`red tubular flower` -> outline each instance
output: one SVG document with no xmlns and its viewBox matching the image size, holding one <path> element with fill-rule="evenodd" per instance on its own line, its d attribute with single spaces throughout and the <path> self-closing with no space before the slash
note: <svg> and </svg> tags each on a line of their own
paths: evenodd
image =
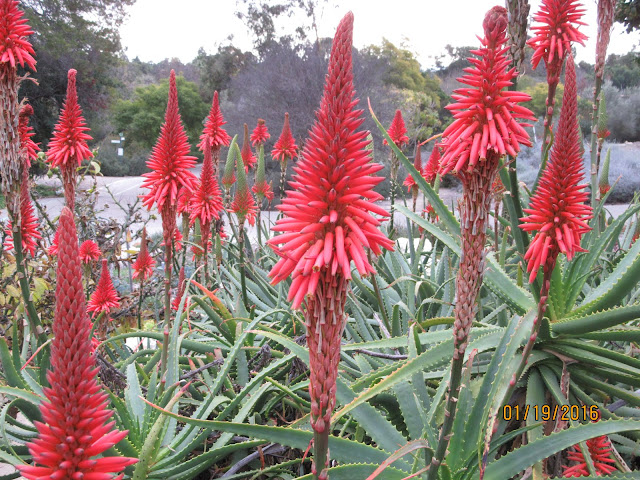
<svg viewBox="0 0 640 480">
<path fill-rule="evenodd" d="M 245 169 L 242 165 L 243 164 L 240 152 L 236 143 L 232 145 L 236 159 L 236 175 L 237 181 L 234 199 L 231 205 L 231 211 L 237 215 L 239 223 L 243 224 L 246 219 L 252 227 L 255 223 L 257 206 L 248 186 Z"/>
<path fill-rule="evenodd" d="M 440 149 L 437 145 L 435 145 L 424 168 L 423 172 L 423 176 L 428 183 L 433 186 L 435 182 L 438 172 L 440 168 L 440 162 L 441 158 Z"/>
<path fill-rule="evenodd" d="M 418 187 L 414 179 L 411 174 L 408 174 L 404 181 L 403 185 L 407 187 L 409 193 L 413 191 L 417 194 L 418 191 Z M 418 172 L 422 173 L 422 169 L 421 146 L 418 142 L 416 146 L 416 151 L 414 161 L 414 166 Z"/>
<path fill-rule="evenodd" d="M 73 210 L 75 202 L 76 170 L 82 161 L 93 156 L 86 142 L 93 138 L 85 132 L 89 130 L 87 126 L 78 102 L 76 87 L 76 69 L 69 69 L 68 74 L 67 96 L 48 148 L 47 157 L 52 167 L 59 167 L 61 171 L 64 185 L 65 199 L 68 206 Z"/>
<path fill-rule="evenodd" d="M 20 191 L 20 203 L 21 221 L 20 225 L 23 251 L 28 252 L 33 258 L 35 255 L 35 250 L 37 243 L 42 237 L 37 228 L 39 223 L 38 219 L 34 212 L 34 208 L 29 195 L 28 172 L 26 168 L 22 171 L 22 181 Z M 14 248 L 12 232 L 12 225 L 10 220 L 7 225 L 4 247 L 8 252 Z"/>
<path fill-rule="evenodd" d="M 270 137 L 265 121 L 262 119 L 258 119 L 256 127 L 252 133 L 250 138 L 252 146 L 263 145 Z"/>
<path fill-rule="evenodd" d="M 198 144 L 198 148 L 204 152 L 207 145 L 215 150 L 219 150 L 223 146 L 229 146 L 231 138 L 226 131 L 221 127 L 227 123 L 224 119 L 219 106 L 218 92 L 215 91 L 209 115 L 206 120 L 203 132 L 200 138 L 201 142 Z"/>
<path fill-rule="evenodd" d="M 28 24 L 28 20 L 23 18 L 24 12 L 18 8 L 19 2 L 15 0 L 0 0 L 0 64 L 10 64 L 13 69 L 18 64 L 23 67 L 27 67 L 35 71 L 36 60 L 33 58 L 34 50 L 31 43 L 25 38 L 33 33 Z"/>
<path fill-rule="evenodd" d="M 46 398 L 42 403 L 40 409 L 43 421 L 34 423 L 39 432 L 37 438 L 27 445 L 36 465 L 17 465 L 22 476 L 30 480 L 46 478 L 67 479 L 112 479 L 111 473 L 119 473 L 127 466 L 137 462 L 136 458 L 110 457 L 93 458 L 102 454 L 126 437 L 127 431 L 114 430 L 115 422 L 106 423 L 113 413 L 107 409 L 108 397 L 96 380 L 98 369 L 95 363 L 90 338 L 91 323 L 86 311 L 82 281 L 82 271 L 78 251 L 78 241 L 72 212 L 65 207 L 61 214 L 59 224 L 59 254 L 57 272 L 56 303 L 53 330 L 54 336 L 51 347 L 51 369 L 46 373 L 50 386 L 43 389 Z"/>
<path fill-rule="evenodd" d="M 249 141 L 248 127 L 246 123 L 244 125 L 244 130 L 243 145 L 241 151 L 241 157 L 245 168 L 245 172 L 254 167 L 257 162 L 257 160 L 254 154 L 251 149 Z"/>
<path fill-rule="evenodd" d="M 423 213 L 427 214 L 428 218 L 432 219 L 433 220 L 437 223 L 439 221 L 439 217 L 436 213 L 432 205 L 428 203 L 425 208 Z"/>
<path fill-rule="evenodd" d="M 20 140 L 20 148 L 22 156 L 26 169 L 29 169 L 31 165 L 31 161 L 37 159 L 37 152 L 41 148 L 31 139 L 35 134 L 32 127 L 29 124 L 30 117 L 33 115 L 33 110 L 32 106 L 28 104 L 24 104 L 21 109 L 19 115 L 19 124 L 18 128 Z"/>
<path fill-rule="evenodd" d="M 296 144 L 290 128 L 289 114 L 285 112 L 285 118 L 283 128 L 280 136 L 276 142 L 271 152 L 272 158 L 279 161 L 284 162 L 289 159 L 293 159 L 297 157 L 298 148 Z"/>
<path fill-rule="evenodd" d="M 221 192 L 214 172 L 211 151 L 206 149 L 204 155 L 204 161 L 199 184 L 193 194 L 189 205 L 190 215 L 190 221 L 193 225 L 196 219 L 200 219 L 202 245 L 207 245 L 211 230 L 211 223 L 214 219 L 218 219 L 223 208 Z"/>
<path fill-rule="evenodd" d="M 534 36 L 527 43 L 534 51 L 532 58 L 532 63 L 534 70 L 538 65 L 541 59 L 545 61 L 548 81 L 558 82 L 565 56 L 571 49 L 571 42 L 577 42 L 584 46 L 587 36 L 578 31 L 578 26 L 587 24 L 580 21 L 585 10 L 581 8 L 581 4 L 576 0 L 543 0 L 540 9 L 532 19 L 540 24 L 531 26 Z"/>
<path fill-rule="evenodd" d="M 185 278 L 185 274 L 184 267 L 181 267 L 179 273 L 178 284 L 178 288 L 176 294 L 172 303 L 172 308 L 174 311 L 178 311 L 182 297 L 184 296 L 186 285 Z"/>
<path fill-rule="evenodd" d="M 530 201 L 530 207 L 523 211 L 529 215 L 521 219 L 520 228 L 528 232 L 537 231 L 525 255 L 531 282 L 535 279 L 539 267 L 543 266 L 545 270 L 553 268 L 558 254 L 562 251 L 570 261 L 576 252 L 585 251 L 579 246 L 582 235 L 590 229 L 586 221 L 591 218 L 591 207 L 584 203 L 589 196 L 585 189 L 586 185 L 579 183 L 584 180 L 583 161 L 580 152 L 580 135 L 576 121 L 577 111 L 577 99 L 575 69 L 572 56 L 568 55 L 565 76 L 565 88 L 557 135 L 551 153 L 549 162 L 540 180 L 538 188 Z"/>
<path fill-rule="evenodd" d="M 87 264 L 94 260 L 98 260 L 102 254 L 102 253 L 98 246 L 94 241 L 90 240 L 86 240 L 80 245 L 79 252 L 80 259 L 82 263 Z"/>
<path fill-rule="evenodd" d="M 516 156 L 521 144 L 531 146 L 528 134 L 523 127 L 531 126 L 518 120 L 521 119 L 536 120 L 531 111 L 516 103 L 530 100 L 530 96 L 524 93 L 505 90 L 512 84 L 511 80 L 517 75 L 514 69 L 507 70 L 510 63 L 507 54 L 505 29 L 507 13 L 499 22 L 504 22 L 490 30 L 485 27 L 485 38 L 481 39 L 483 47 L 471 52 L 480 58 L 468 58 L 473 67 L 464 69 L 467 74 L 457 80 L 469 86 L 456 90 L 452 96 L 456 102 L 445 107 L 453 113 L 454 121 L 444 132 L 443 137 L 447 140 L 442 145 L 445 149 L 440 166 L 440 174 L 444 175 L 451 171 L 457 173 L 464 170 L 471 171 L 480 160 L 485 160 L 489 151 L 493 151 L 500 155 L 508 155 Z"/>
<path fill-rule="evenodd" d="M 107 316 L 112 308 L 119 308 L 119 299 L 116 291 L 113 285 L 109 271 L 108 264 L 106 259 L 102 259 L 102 269 L 100 278 L 96 289 L 90 298 L 86 311 L 93 312 L 93 316 L 95 316 L 101 312 L 105 312 Z"/>
<path fill-rule="evenodd" d="M 393 142 L 400 148 L 404 147 L 409 141 L 409 137 L 406 135 L 407 131 L 403 117 L 401 112 L 398 108 L 395 113 L 394 117 L 390 126 L 387 132 Z M 387 141 L 383 139 L 383 144 L 388 145 Z"/>
<path fill-rule="evenodd" d="M 179 112 L 177 89 L 175 79 L 175 71 L 171 69 L 169 96 L 165 119 L 159 138 L 147 163 L 147 167 L 153 171 L 142 175 L 145 179 L 141 187 L 151 190 L 143 197 L 143 204 L 150 210 L 154 203 L 161 212 L 166 203 L 175 207 L 179 191 L 183 188 L 192 190 L 197 179 L 189 170 L 195 166 L 196 157 L 189 155 L 190 149 L 187 136 Z"/>
<path fill-rule="evenodd" d="M 141 281 L 145 281 L 152 276 L 155 265 L 155 261 L 148 251 L 146 227 L 143 227 L 140 250 L 136 259 L 132 266 L 134 271 L 132 277 Z"/>
</svg>

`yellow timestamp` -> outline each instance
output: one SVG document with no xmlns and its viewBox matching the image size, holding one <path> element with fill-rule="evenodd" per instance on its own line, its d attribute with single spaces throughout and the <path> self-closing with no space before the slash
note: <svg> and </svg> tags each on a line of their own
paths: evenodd
<svg viewBox="0 0 640 480">
<path fill-rule="evenodd" d="M 564 421 L 597 421 L 599 417 L 598 405 L 556 405 L 552 406 L 547 404 L 541 405 L 533 405 L 525 404 L 524 406 L 516 405 L 505 405 L 502 409 L 502 416 L 505 421 L 526 421 L 530 416 L 533 421 L 553 421 L 557 420 Z"/>
</svg>

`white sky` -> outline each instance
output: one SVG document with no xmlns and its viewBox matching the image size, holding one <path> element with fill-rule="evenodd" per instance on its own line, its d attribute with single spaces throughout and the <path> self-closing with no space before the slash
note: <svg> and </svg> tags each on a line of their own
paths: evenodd
<svg viewBox="0 0 640 480">
<path fill-rule="evenodd" d="M 434 62 L 432 57 L 444 53 L 446 44 L 457 46 L 475 46 L 479 43 L 475 35 L 482 33 L 482 20 L 486 11 L 496 4 L 503 5 L 499 0 L 355 0 L 343 0 L 340 7 L 326 6 L 319 15 L 318 24 L 320 37 L 333 36 L 338 23 L 347 11 L 352 10 L 355 16 L 354 43 L 357 47 L 381 43 L 383 36 L 398 46 L 404 43 L 405 47 L 413 51 L 424 68 L 432 67 Z M 122 42 L 130 59 L 138 57 L 143 61 L 157 62 L 167 58 L 177 57 L 185 63 L 192 60 L 201 46 L 210 53 L 215 53 L 218 45 L 227 44 L 227 36 L 234 34 L 232 44 L 244 50 L 251 50 L 251 40 L 247 29 L 233 13 L 236 7 L 235 0 L 138 0 L 129 10 L 129 17 L 121 29 Z M 577 60 L 594 63 L 596 32 L 596 0 L 582 0 L 588 10 L 582 20 L 589 25 L 580 29 L 590 38 L 585 47 L 577 46 Z M 639 45 L 640 33 L 627 34 L 619 23 L 614 25 L 608 53 L 625 53 Z M 530 0 L 532 14 L 538 10 L 541 0 Z"/>
</svg>

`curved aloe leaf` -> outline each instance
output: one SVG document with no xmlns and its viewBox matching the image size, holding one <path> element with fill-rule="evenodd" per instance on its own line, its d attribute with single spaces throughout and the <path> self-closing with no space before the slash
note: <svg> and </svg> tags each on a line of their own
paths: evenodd
<svg viewBox="0 0 640 480">
<path fill-rule="evenodd" d="M 632 320 L 640 318 L 640 305 L 636 304 L 597 312 L 586 315 L 570 317 L 551 324 L 551 328 L 552 334 L 559 335 L 580 335 L 585 333 L 594 332 L 625 323 Z"/>
<path fill-rule="evenodd" d="M 635 242 L 630 249 L 605 280 L 597 287 L 588 294 L 580 305 L 581 306 L 572 313 L 575 315 L 580 315 L 614 307 L 637 285 L 640 277 L 640 242 Z"/>
<path fill-rule="evenodd" d="M 493 252 L 489 252 L 486 257 L 488 268 L 484 277 L 484 284 L 502 300 L 517 311 L 521 315 L 525 313 L 536 306 L 536 304 L 531 294 L 517 285 L 507 274 L 496 259 Z"/>
</svg>

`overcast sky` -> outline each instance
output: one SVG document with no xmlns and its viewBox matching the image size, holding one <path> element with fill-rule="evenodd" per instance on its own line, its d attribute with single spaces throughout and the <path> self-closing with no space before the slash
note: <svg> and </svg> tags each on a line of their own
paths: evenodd
<svg viewBox="0 0 640 480">
<path fill-rule="evenodd" d="M 383 36 L 398 46 L 402 44 L 414 52 L 424 68 L 433 67 L 435 56 L 443 53 L 447 44 L 455 46 L 475 46 L 479 43 L 475 35 L 482 32 L 482 20 L 486 11 L 496 4 L 504 4 L 493 0 L 344 0 L 340 7 L 326 6 L 320 13 L 318 23 L 320 37 L 333 36 L 339 20 L 350 9 L 355 15 L 354 44 L 358 47 L 373 44 L 380 44 Z M 122 42 L 130 59 L 138 57 L 143 61 L 155 62 L 176 57 L 186 63 L 194 59 L 199 48 L 203 46 L 208 53 L 215 53 L 219 45 L 228 44 L 228 36 L 233 35 L 233 45 L 246 50 L 251 49 L 251 39 L 246 28 L 233 13 L 236 7 L 236 0 L 138 0 L 129 10 L 129 17 L 121 29 Z M 578 45 L 576 59 L 594 63 L 596 31 L 596 0 L 583 0 L 587 11 L 583 19 L 589 26 L 580 28 L 590 39 L 584 48 Z M 626 34 L 621 25 L 615 24 L 608 53 L 626 53 L 640 44 L 640 33 Z M 529 0 L 532 6 L 531 13 L 536 13 L 541 0 Z M 291 32 L 297 22 L 291 18 Z"/>
</svg>

